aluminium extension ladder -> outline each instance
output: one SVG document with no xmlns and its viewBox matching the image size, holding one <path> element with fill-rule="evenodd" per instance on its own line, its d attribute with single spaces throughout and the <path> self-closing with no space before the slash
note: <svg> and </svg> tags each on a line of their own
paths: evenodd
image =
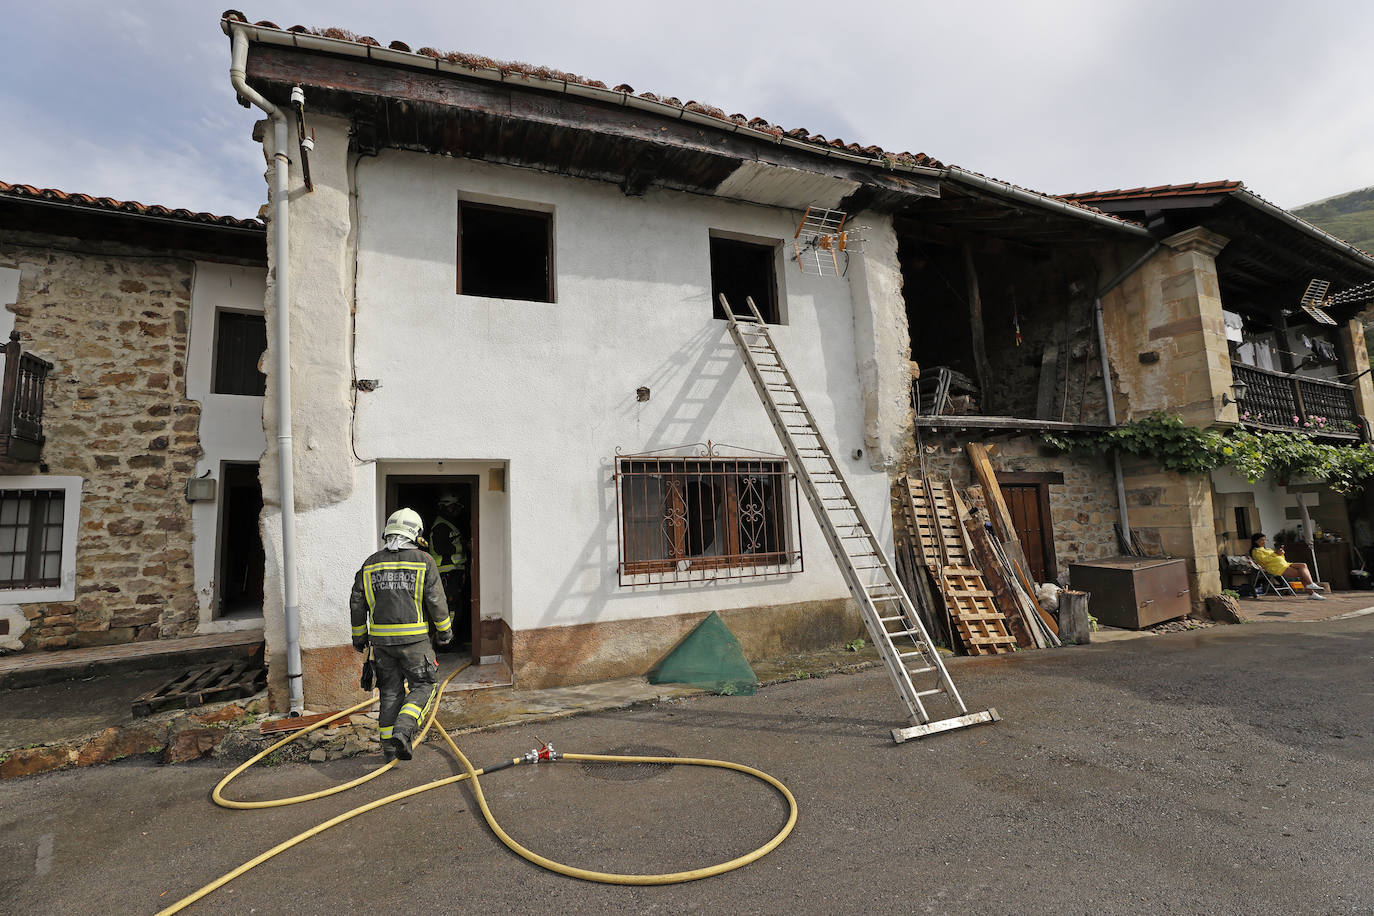
<svg viewBox="0 0 1374 916">
<path fill-rule="evenodd" d="M 746 298 L 749 315 L 736 315 L 723 294 L 719 298 L 729 323 L 728 329 L 850 591 L 861 610 L 868 631 L 878 649 L 888 673 L 910 716 L 910 727 L 892 729 L 893 740 L 897 742 L 972 725 L 996 721 L 1000 718 L 995 709 L 969 713 L 910 599 L 857 504 L 850 489 L 782 359 L 752 298 Z M 958 711 L 951 717 L 935 720 L 925 706 L 928 698 L 943 695 Z"/>
</svg>

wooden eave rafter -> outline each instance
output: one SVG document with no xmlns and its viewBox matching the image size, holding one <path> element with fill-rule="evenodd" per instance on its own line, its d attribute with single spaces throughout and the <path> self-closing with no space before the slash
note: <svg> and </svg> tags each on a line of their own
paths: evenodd
<svg viewBox="0 0 1374 916">
<path fill-rule="evenodd" d="M 811 154 L 803 150 L 595 99 L 522 86 L 517 81 L 495 82 L 274 45 L 252 43 L 247 66 L 248 83 L 273 101 L 285 103 L 293 85 L 305 88 L 308 114 L 313 111 L 367 122 L 365 130 L 377 146 L 419 150 L 542 169 L 570 175 L 617 182 L 628 194 L 642 193 L 651 185 L 712 195 L 741 165 L 762 165 L 832 180 L 836 187 L 870 189 L 873 208 L 891 210 L 917 199 L 940 193 L 935 177 Z M 811 200 L 761 201 L 783 206 L 806 206 Z"/>
<path fill-rule="evenodd" d="M 990 239 L 1034 249 L 1067 244 L 1087 244 L 1112 240 L 1109 232 L 1091 223 L 990 195 L 983 195 L 947 182 L 942 185 L 941 198 L 912 202 L 900 212 L 899 221 L 913 234 L 925 234 L 932 239 L 944 233 L 953 244 L 966 240 Z"/>
</svg>

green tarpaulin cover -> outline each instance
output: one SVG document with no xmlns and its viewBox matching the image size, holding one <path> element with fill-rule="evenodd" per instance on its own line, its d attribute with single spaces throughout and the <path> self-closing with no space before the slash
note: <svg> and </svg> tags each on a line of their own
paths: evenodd
<svg viewBox="0 0 1374 916">
<path fill-rule="evenodd" d="M 667 655 L 648 672 L 647 679 L 652 684 L 673 683 L 688 684 L 725 695 L 754 695 L 758 686 L 758 680 L 743 652 L 739 642 L 716 612 L 712 612 Z"/>
</svg>

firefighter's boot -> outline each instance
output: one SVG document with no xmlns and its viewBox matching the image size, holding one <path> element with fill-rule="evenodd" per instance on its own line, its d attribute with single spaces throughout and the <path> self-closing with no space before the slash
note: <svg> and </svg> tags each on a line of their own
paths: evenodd
<svg viewBox="0 0 1374 916">
<path fill-rule="evenodd" d="M 398 730 L 394 732 L 392 740 L 395 756 L 402 760 L 408 761 L 412 759 L 413 755 L 413 750 L 411 737 L 407 734 Z"/>
</svg>

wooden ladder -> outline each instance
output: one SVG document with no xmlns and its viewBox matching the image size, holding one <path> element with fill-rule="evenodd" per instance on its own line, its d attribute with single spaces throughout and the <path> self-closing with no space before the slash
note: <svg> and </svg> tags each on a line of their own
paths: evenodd
<svg viewBox="0 0 1374 916">
<path fill-rule="evenodd" d="M 927 565 L 933 569 L 956 633 L 970 655 L 1003 654 L 1014 650 L 1017 641 L 1008 631 L 1006 618 L 999 610 L 981 572 L 972 561 L 972 549 L 960 519 L 965 514 L 962 500 L 949 480 L 937 482 L 907 478 L 905 482 L 916 542 Z"/>
</svg>

